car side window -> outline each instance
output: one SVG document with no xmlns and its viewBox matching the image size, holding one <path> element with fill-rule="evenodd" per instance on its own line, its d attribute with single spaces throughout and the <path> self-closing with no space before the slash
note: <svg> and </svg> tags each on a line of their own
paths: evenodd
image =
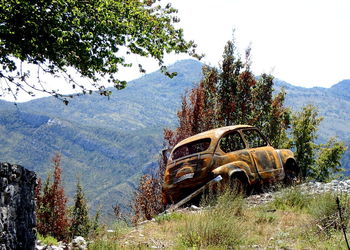
<svg viewBox="0 0 350 250">
<path fill-rule="evenodd" d="M 227 134 L 222 137 L 219 144 L 222 151 L 223 151 L 226 153 L 239 150 L 246 148 L 245 147 L 244 143 L 239 133 L 235 131 Z"/>
<path fill-rule="evenodd" d="M 250 148 L 254 148 L 266 146 L 269 144 L 266 141 L 257 130 L 244 130 L 243 132 L 246 140 L 247 140 L 248 143 Z"/>
</svg>

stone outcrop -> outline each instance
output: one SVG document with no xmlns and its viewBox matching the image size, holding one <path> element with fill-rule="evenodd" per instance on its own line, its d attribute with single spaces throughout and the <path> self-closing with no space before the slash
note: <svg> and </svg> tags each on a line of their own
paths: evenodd
<svg viewBox="0 0 350 250">
<path fill-rule="evenodd" d="M 311 194 L 319 194 L 327 192 L 343 194 L 347 194 L 350 195 L 350 180 L 333 180 L 327 183 L 312 181 L 295 186 L 295 188 L 299 188 L 302 193 Z M 281 195 L 281 191 L 273 192 L 265 192 L 260 194 L 254 195 L 249 196 L 246 200 L 249 206 L 253 206 L 260 205 L 271 201 L 275 199 L 275 197 Z"/>
<path fill-rule="evenodd" d="M 36 183 L 36 174 L 18 165 L 12 165 L 8 163 L 0 163 L 0 250 L 7 249 L 35 249 L 35 228 L 36 224 L 35 213 L 35 206 L 34 191 Z"/>
</svg>

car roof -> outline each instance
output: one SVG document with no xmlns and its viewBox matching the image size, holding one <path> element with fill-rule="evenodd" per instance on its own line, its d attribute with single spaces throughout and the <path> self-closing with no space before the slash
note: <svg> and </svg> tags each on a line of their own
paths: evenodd
<svg viewBox="0 0 350 250">
<path fill-rule="evenodd" d="M 255 127 L 248 125 L 232 125 L 234 126 L 230 126 L 222 127 L 206 131 L 187 138 L 181 141 L 176 145 L 174 149 L 179 147 L 190 142 L 200 140 L 200 139 L 211 138 L 219 139 L 222 135 L 228 131 L 230 131 L 245 128 L 255 128 Z"/>
</svg>

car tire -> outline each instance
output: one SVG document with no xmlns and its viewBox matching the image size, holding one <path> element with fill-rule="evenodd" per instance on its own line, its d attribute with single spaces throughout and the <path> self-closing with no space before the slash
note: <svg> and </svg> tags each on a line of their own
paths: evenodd
<svg viewBox="0 0 350 250">
<path fill-rule="evenodd" d="M 299 174 L 300 170 L 296 162 L 292 161 L 285 167 L 285 176 L 284 181 L 286 185 L 293 185 L 297 183 L 298 181 Z"/>
<path fill-rule="evenodd" d="M 247 186 L 246 184 L 242 179 L 235 176 L 234 176 L 230 178 L 230 190 L 236 194 L 241 195 L 246 195 L 247 191 Z"/>
</svg>

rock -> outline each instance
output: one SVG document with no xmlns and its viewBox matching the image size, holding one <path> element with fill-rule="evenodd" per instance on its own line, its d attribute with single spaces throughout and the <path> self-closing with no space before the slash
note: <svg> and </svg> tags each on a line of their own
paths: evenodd
<svg viewBox="0 0 350 250">
<path fill-rule="evenodd" d="M 193 205 L 191 205 L 190 210 L 195 211 L 201 210 L 201 208 L 197 206 Z"/>
<path fill-rule="evenodd" d="M 0 163 L 0 232 L 0 249 L 26 249 L 30 250 L 35 248 L 35 227 L 36 225 L 35 212 L 34 191 L 36 183 L 36 174 L 18 165 L 14 165 L 7 163 Z"/>
<path fill-rule="evenodd" d="M 84 238 L 80 236 L 76 236 L 73 240 L 71 244 L 73 248 L 74 249 L 78 249 L 83 250 L 87 249 L 87 243 Z"/>
</svg>

